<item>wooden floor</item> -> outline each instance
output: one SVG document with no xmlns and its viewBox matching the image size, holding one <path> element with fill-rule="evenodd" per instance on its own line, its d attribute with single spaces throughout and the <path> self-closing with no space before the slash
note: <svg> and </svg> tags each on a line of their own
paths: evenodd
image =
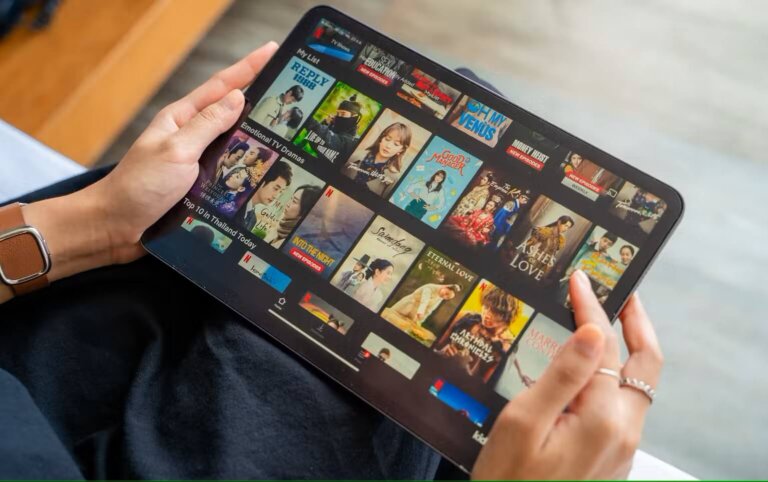
<svg viewBox="0 0 768 482">
<path fill-rule="evenodd" d="M 680 188 L 687 200 L 686 219 L 640 288 L 663 342 L 668 361 L 657 400 L 650 413 L 642 448 L 700 478 L 754 478 L 768 475 L 768 416 L 765 409 L 768 391 L 764 367 L 768 366 L 768 324 L 761 304 L 768 296 L 768 251 L 763 246 L 768 236 L 764 183 L 768 172 L 768 2 L 739 0 L 592 1 L 570 2 L 552 0 L 522 1 L 396 0 L 388 2 L 326 1 L 449 66 L 466 65 L 489 79 L 516 103 Z M 160 108 L 186 93 L 214 72 L 269 39 L 281 40 L 312 2 L 300 0 L 240 0 L 234 5 L 101 160 L 115 163 Z"/>
</svg>

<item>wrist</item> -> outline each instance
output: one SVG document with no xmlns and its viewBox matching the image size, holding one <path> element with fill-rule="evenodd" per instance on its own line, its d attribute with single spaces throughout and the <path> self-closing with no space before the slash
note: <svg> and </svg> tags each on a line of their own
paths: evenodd
<svg viewBox="0 0 768 482">
<path fill-rule="evenodd" d="M 124 207 L 132 204 L 121 201 L 122 196 L 117 195 L 122 190 L 112 182 L 113 176 L 111 174 L 77 193 L 88 198 L 91 206 L 90 211 L 92 219 L 96 220 L 105 237 L 105 249 L 109 250 L 110 264 L 123 264 L 134 260 L 140 257 L 145 253 L 140 244 L 140 239 L 143 233 L 143 229 L 137 226 L 132 221 L 136 214 Z M 142 208 L 134 206 L 134 210 Z"/>
<path fill-rule="evenodd" d="M 61 197 L 43 200 L 23 207 L 23 213 L 26 224 L 35 227 L 45 239 L 51 256 L 51 270 L 47 275 L 51 282 L 77 273 L 109 264 L 114 262 L 114 248 L 110 234 L 109 223 L 100 204 L 98 196 L 94 196 L 92 191 L 87 189 Z"/>
</svg>

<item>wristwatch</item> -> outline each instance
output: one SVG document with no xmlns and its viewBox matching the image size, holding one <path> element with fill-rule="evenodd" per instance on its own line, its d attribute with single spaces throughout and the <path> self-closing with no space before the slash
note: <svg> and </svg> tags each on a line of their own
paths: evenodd
<svg viewBox="0 0 768 482">
<path fill-rule="evenodd" d="M 36 228 L 26 225 L 23 215 L 21 202 L 0 207 L 0 282 L 8 285 L 17 296 L 45 287 L 48 283 L 47 274 L 51 267 L 51 257 L 44 239 L 40 232 Z"/>
</svg>

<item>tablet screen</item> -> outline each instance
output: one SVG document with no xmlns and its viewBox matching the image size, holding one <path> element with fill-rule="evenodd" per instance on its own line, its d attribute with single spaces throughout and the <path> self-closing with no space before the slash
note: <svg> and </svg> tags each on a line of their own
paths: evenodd
<svg viewBox="0 0 768 482">
<path fill-rule="evenodd" d="M 671 187 L 553 126 L 478 85 L 332 9 L 320 6 L 306 14 L 247 92 L 247 108 L 237 125 L 208 148 L 200 162 L 200 175 L 190 192 L 143 239 L 146 249 L 467 470 L 471 468 L 497 414 L 509 399 L 535 382 L 574 328 L 567 283 L 574 269 L 584 270 L 610 318 L 614 318 L 682 216 L 682 199 Z"/>
</svg>

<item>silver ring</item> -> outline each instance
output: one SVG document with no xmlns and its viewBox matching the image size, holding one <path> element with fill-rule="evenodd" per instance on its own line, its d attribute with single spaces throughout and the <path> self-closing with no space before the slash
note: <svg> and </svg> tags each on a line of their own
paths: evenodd
<svg viewBox="0 0 768 482">
<path fill-rule="evenodd" d="M 650 385 L 640 379 L 627 377 L 621 378 L 619 383 L 621 387 L 628 387 L 643 393 L 649 400 L 652 404 L 655 397 L 656 392 Z"/>
<path fill-rule="evenodd" d="M 606 368 L 598 368 L 596 372 L 596 374 L 600 374 L 610 376 L 616 378 L 620 385 L 622 378 L 620 374 L 620 373 L 614 370 Z"/>
</svg>

